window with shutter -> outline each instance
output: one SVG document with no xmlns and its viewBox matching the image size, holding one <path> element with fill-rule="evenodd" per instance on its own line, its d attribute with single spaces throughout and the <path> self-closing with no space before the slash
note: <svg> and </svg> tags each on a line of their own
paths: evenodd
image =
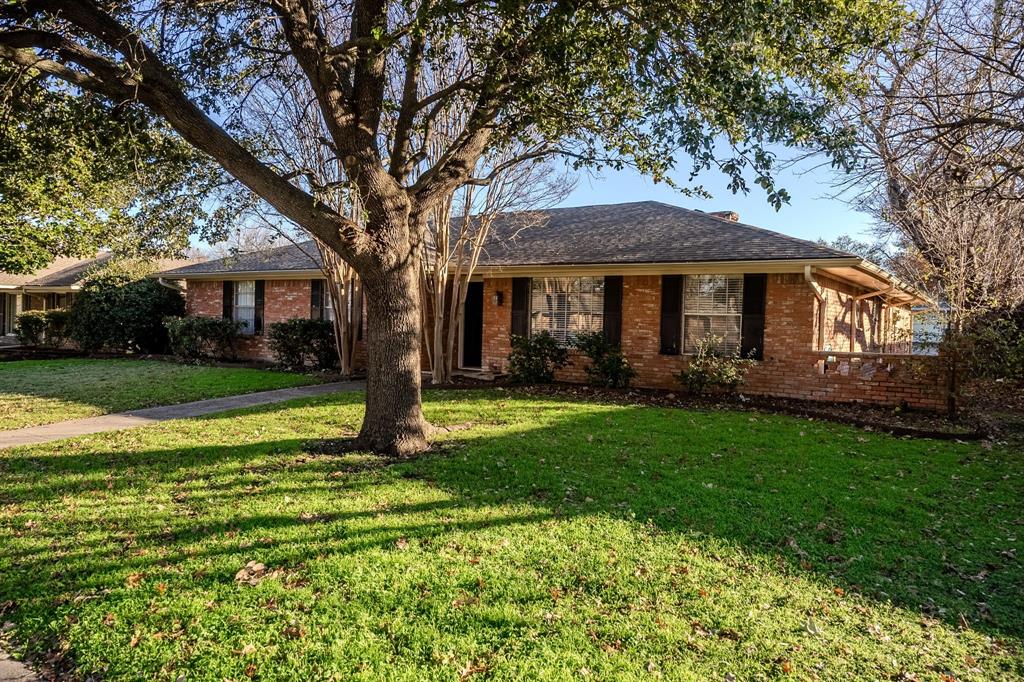
<svg viewBox="0 0 1024 682">
<path fill-rule="evenodd" d="M 697 344 L 710 336 L 718 339 L 718 349 L 725 354 L 734 354 L 740 351 L 743 307 L 743 275 L 688 275 L 685 279 L 683 299 L 683 348 L 685 353 L 695 353 Z"/>
<path fill-rule="evenodd" d="M 239 281 L 234 283 L 233 320 L 245 323 L 241 335 L 254 335 L 256 331 L 255 319 L 256 315 L 256 281 Z"/>
<path fill-rule="evenodd" d="M 546 331 L 563 343 L 570 342 L 578 332 L 599 332 L 604 330 L 604 299 L 605 281 L 603 277 L 581 277 L 577 278 L 533 278 L 531 288 L 530 311 L 530 333 Z"/>
</svg>

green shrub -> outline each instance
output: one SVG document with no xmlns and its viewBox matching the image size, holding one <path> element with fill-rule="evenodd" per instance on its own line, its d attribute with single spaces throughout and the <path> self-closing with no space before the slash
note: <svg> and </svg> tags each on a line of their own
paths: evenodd
<svg viewBox="0 0 1024 682">
<path fill-rule="evenodd" d="M 32 310 L 21 313 L 16 317 L 15 328 L 15 333 L 20 343 L 27 346 L 37 346 L 42 344 L 47 324 L 46 312 L 39 310 Z"/>
<path fill-rule="evenodd" d="M 598 386 L 614 388 L 626 388 L 636 373 L 623 354 L 620 346 L 610 342 L 602 332 L 584 332 L 576 335 L 572 344 L 577 349 L 589 358 L 591 362 L 585 369 L 589 382 Z"/>
<path fill-rule="evenodd" d="M 696 351 L 682 371 L 674 375 L 687 389 L 692 395 L 703 395 L 708 392 L 722 393 L 734 391 L 743 381 L 747 370 L 754 364 L 754 360 L 741 358 L 738 353 L 728 355 L 720 352 L 721 337 L 709 336 L 697 343 Z"/>
<path fill-rule="evenodd" d="M 268 326 L 268 345 L 276 357 L 279 364 L 292 368 L 303 368 L 308 362 L 320 369 L 329 369 L 336 366 L 338 358 L 333 325 L 330 321 L 295 318 L 286 321 L 273 323 Z"/>
<path fill-rule="evenodd" d="M 46 344 L 53 347 L 62 347 L 69 337 L 71 316 L 70 311 L 63 309 L 53 309 L 45 312 L 46 326 L 44 338 Z"/>
<path fill-rule="evenodd" d="M 92 351 L 103 349 L 157 353 L 166 352 L 169 346 L 167 331 L 163 323 L 164 317 L 184 314 L 184 299 L 181 293 L 150 279 L 131 279 L 131 275 L 113 272 L 100 275 L 87 281 L 71 309 L 69 335 L 83 350 Z"/>
<path fill-rule="evenodd" d="M 208 356 L 229 359 L 237 357 L 236 343 L 244 323 L 228 319 L 194 316 L 175 317 L 175 316 L 164 317 L 163 324 L 167 332 L 171 352 L 177 356 L 189 359 L 196 359 Z"/>
<path fill-rule="evenodd" d="M 969 377 L 1017 382 L 1024 381 L 1024 304 L 1014 309 L 996 310 L 972 320 L 958 333 L 950 333 L 940 347 L 940 353 L 958 359 Z"/>
<path fill-rule="evenodd" d="M 522 336 L 512 336 L 512 350 L 509 356 L 509 372 L 512 380 L 517 383 L 528 384 L 551 383 L 554 379 L 554 372 L 566 364 L 568 357 L 568 350 L 546 330 L 528 337 Z"/>
</svg>

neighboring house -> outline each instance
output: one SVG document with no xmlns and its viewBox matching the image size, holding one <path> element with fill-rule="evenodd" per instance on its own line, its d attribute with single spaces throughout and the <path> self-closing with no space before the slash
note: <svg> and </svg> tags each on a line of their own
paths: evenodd
<svg viewBox="0 0 1024 682">
<path fill-rule="evenodd" d="M 46 267 L 26 275 L 17 275 L 0 272 L 0 337 L 13 335 L 15 321 L 18 314 L 30 310 L 45 310 L 69 307 L 81 286 L 81 280 L 90 269 L 106 260 L 108 256 L 102 255 L 94 258 L 83 259 L 59 257 Z"/>
<path fill-rule="evenodd" d="M 92 258 L 75 258 L 59 257 L 46 267 L 26 275 L 18 275 L 0 272 L 0 342 L 5 337 L 13 337 L 14 326 L 17 315 L 24 311 L 37 310 L 65 309 L 71 306 L 87 275 L 110 259 L 110 254 L 103 253 Z M 180 266 L 189 262 L 182 260 L 160 260 L 157 265 L 158 270 Z"/>
<path fill-rule="evenodd" d="M 741 223 L 733 213 L 710 214 L 655 202 L 632 203 L 546 210 L 540 225 L 517 231 L 518 221 L 498 219 L 470 287 L 461 334 L 460 368 L 492 374 L 507 371 L 511 337 L 546 330 L 562 341 L 581 331 L 602 331 L 619 344 L 636 370 L 638 387 L 678 387 L 673 375 L 682 368 L 699 340 L 710 333 L 722 338 L 724 349 L 757 359 L 742 390 L 746 393 L 821 400 L 862 401 L 932 407 L 943 405 L 941 376 L 911 366 L 912 306 L 928 303 L 920 293 L 858 256 Z M 250 358 L 270 358 L 262 330 L 270 323 L 295 317 L 328 317 L 317 250 L 309 242 L 158 273 L 166 279 L 187 280 L 187 308 L 191 314 L 244 319 L 250 334 L 241 351 Z M 583 381 L 583 363 L 576 357 L 559 378 Z"/>
</svg>

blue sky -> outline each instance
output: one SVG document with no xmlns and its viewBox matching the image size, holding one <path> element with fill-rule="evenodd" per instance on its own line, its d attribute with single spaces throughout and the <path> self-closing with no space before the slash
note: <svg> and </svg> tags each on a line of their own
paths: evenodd
<svg viewBox="0 0 1024 682">
<path fill-rule="evenodd" d="M 829 240 L 843 234 L 864 237 L 871 225 L 871 217 L 855 210 L 842 200 L 829 198 L 834 191 L 831 185 L 833 178 L 830 167 L 814 168 L 811 162 L 790 171 L 783 171 L 777 175 L 777 185 L 786 189 L 791 195 L 790 203 L 777 211 L 767 202 L 764 192 L 754 185 L 748 194 L 733 194 L 726 188 L 725 176 L 709 170 L 696 180 L 714 195 L 709 201 L 683 195 L 664 184 L 655 184 L 635 171 L 604 171 L 597 177 L 580 174 L 576 189 L 559 206 L 573 206 L 653 200 L 706 211 L 731 210 L 739 213 L 741 221 L 808 240 L 823 238 Z M 687 159 L 680 159 L 677 168 L 689 168 Z M 678 175 L 685 179 L 686 172 Z"/>
</svg>

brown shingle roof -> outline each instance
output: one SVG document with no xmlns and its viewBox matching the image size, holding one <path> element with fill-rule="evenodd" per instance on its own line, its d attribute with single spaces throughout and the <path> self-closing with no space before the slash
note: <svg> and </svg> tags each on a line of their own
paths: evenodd
<svg viewBox="0 0 1024 682">
<path fill-rule="evenodd" d="M 525 229 L 521 216 L 513 214 L 496 218 L 490 239 L 480 260 L 479 266 L 624 264 L 850 258 L 851 254 L 712 214 L 652 201 L 551 209 L 531 213 Z M 165 277 L 180 277 L 319 269 L 320 257 L 312 241 L 218 260 L 209 261 L 161 273 Z"/>
</svg>

